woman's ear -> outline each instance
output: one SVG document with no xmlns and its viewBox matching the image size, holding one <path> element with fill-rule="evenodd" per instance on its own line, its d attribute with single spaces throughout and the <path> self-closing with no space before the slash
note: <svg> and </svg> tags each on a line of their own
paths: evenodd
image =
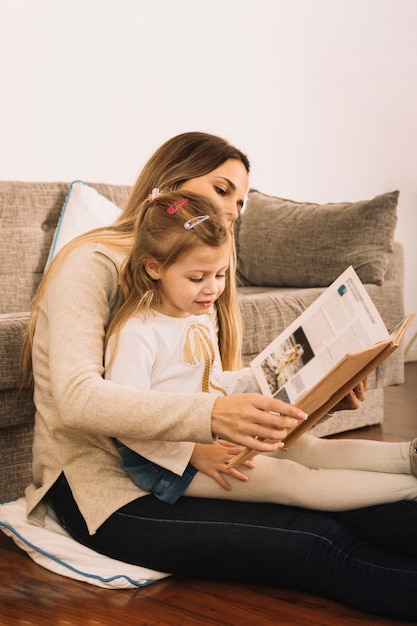
<svg viewBox="0 0 417 626">
<path fill-rule="evenodd" d="M 148 274 L 152 280 L 158 280 L 160 277 L 160 265 L 157 261 L 153 260 L 150 260 L 145 262 L 145 268 Z"/>
</svg>

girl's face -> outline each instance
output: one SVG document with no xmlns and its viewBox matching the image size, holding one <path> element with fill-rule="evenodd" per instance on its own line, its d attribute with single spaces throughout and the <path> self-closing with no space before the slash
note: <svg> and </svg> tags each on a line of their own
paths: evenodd
<svg viewBox="0 0 417 626">
<path fill-rule="evenodd" d="M 201 245 L 194 249 L 191 253 L 184 255 L 176 262 L 168 268 L 162 268 L 154 260 L 147 263 L 147 271 L 152 278 L 160 281 L 160 290 L 162 303 L 158 310 L 162 314 L 173 317 L 187 317 L 191 315 L 200 315 L 208 312 L 212 305 L 225 289 L 225 274 L 228 267 L 231 253 L 231 243 L 228 242 L 216 248 L 205 245 Z"/>
<path fill-rule="evenodd" d="M 209 173 L 202 176 L 190 179 L 181 185 L 180 190 L 184 192 L 188 190 L 205 196 L 214 201 L 224 212 L 228 220 L 232 222 L 236 220 L 243 206 L 249 184 L 248 175 L 245 167 L 242 162 L 236 159 L 229 159 L 220 166 Z"/>
</svg>

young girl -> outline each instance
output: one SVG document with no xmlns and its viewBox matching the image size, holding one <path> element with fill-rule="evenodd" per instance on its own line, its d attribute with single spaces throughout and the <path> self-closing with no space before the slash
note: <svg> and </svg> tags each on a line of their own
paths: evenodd
<svg viewBox="0 0 417 626">
<path fill-rule="evenodd" d="M 214 303 L 228 313 L 231 325 L 237 309 L 234 281 L 229 268 L 233 250 L 231 231 L 220 210 L 207 199 L 191 193 L 170 192 L 145 201 L 136 225 L 134 247 L 121 272 L 121 280 L 124 302 L 108 328 L 106 358 L 106 377 L 116 383 L 135 386 L 145 390 L 201 392 L 223 395 L 246 392 L 260 392 L 250 368 L 222 372 L 216 337 L 209 315 Z M 244 464 L 250 470 L 249 474 L 235 468 L 227 470 L 217 455 L 218 448 L 230 447 L 231 457 L 238 451 L 237 447 L 220 439 L 213 444 L 143 440 L 132 437 L 117 441 L 124 465 L 136 484 L 165 502 L 173 505 L 181 495 L 218 498 L 225 497 L 241 500 L 290 504 L 323 510 L 345 510 L 360 506 L 417 498 L 417 479 L 411 472 L 408 444 L 392 444 L 391 457 L 382 461 L 379 454 L 380 444 L 369 441 L 328 441 L 305 435 L 287 451 L 279 451 Z M 230 342 L 229 349 L 234 353 L 237 347 Z"/>
</svg>

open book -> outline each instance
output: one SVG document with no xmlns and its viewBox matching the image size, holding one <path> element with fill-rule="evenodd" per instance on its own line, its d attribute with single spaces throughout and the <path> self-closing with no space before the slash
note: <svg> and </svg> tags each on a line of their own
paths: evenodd
<svg viewBox="0 0 417 626">
<path fill-rule="evenodd" d="M 295 405 L 309 415 L 308 419 L 289 432 L 284 442 L 286 447 L 293 441 L 313 426 L 398 347 L 416 314 L 410 314 L 395 328 L 389 332 L 364 286 L 353 268 L 349 267 L 284 331 L 251 362 L 251 366 L 260 386 L 262 393 Z M 229 462 L 230 467 L 256 455 L 257 451 L 247 448 Z"/>
</svg>

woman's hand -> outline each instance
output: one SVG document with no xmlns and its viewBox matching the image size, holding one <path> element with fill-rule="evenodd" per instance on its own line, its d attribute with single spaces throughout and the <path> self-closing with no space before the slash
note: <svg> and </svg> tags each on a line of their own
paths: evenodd
<svg viewBox="0 0 417 626">
<path fill-rule="evenodd" d="M 366 394 L 369 388 L 369 382 L 366 376 L 359 384 L 355 386 L 353 390 L 338 403 L 331 411 L 350 410 L 354 410 L 359 408 L 361 404 L 366 398 Z"/>
<path fill-rule="evenodd" d="M 248 480 L 247 476 L 235 468 L 229 469 L 227 466 L 228 461 L 241 452 L 241 448 L 235 446 L 234 444 L 224 440 L 219 440 L 213 444 L 195 444 L 194 450 L 189 462 L 198 470 L 213 478 L 220 486 L 227 490 L 232 488 L 230 484 L 225 479 L 223 473 L 227 473 L 228 475 L 244 482 Z M 251 459 L 242 463 L 242 465 L 248 468 L 253 468 L 255 464 Z"/>
<path fill-rule="evenodd" d="M 260 452 L 272 452 L 283 446 L 282 442 L 287 435 L 288 431 L 296 427 L 299 423 L 307 418 L 306 414 L 295 407 L 274 398 L 266 397 L 256 393 L 250 394 L 236 394 L 217 398 L 214 404 L 212 414 L 212 432 L 216 435 L 241 446 L 249 447 Z"/>
</svg>

